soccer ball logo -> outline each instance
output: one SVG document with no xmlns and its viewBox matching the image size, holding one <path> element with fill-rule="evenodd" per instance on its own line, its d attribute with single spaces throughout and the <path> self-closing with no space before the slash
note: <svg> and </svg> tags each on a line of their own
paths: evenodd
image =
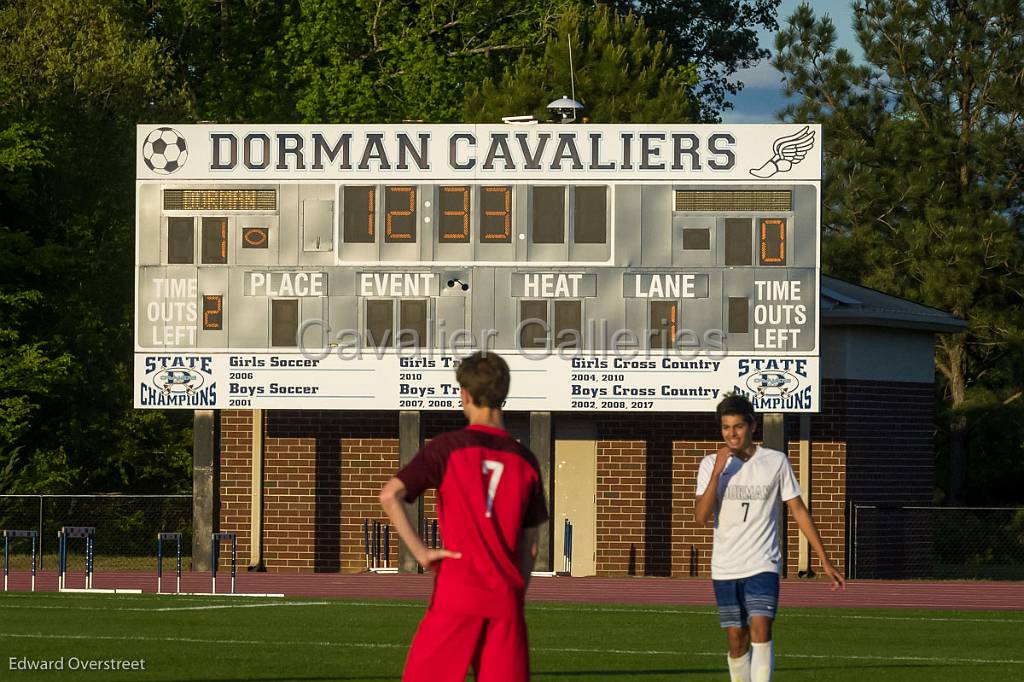
<svg viewBox="0 0 1024 682">
<path fill-rule="evenodd" d="M 186 142 L 182 134 L 172 128 L 160 127 L 150 132 L 143 145 L 143 158 L 148 168 L 158 174 L 170 174 L 176 171 L 184 165 L 188 157 Z"/>
</svg>

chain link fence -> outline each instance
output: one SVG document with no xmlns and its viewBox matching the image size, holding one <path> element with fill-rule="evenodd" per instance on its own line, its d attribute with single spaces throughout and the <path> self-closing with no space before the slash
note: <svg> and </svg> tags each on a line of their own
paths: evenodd
<svg viewBox="0 0 1024 682">
<path fill-rule="evenodd" d="M 955 579 L 1024 580 L 1024 508 L 906 507 L 893 507 L 870 505 L 854 505 L 849 528 L 850 577 L 861 579 Z"/>
<path fill-rule="evenodd" d="M 57 532 L 63 526 L 95 526 L 95 570 L 153 570 L 156 562 L 156 537 L 159 532 L 182 532 L 183 569 L 191 565 L 192 533 L 192 497 L 188 495 L 109 495 L 0 495 L 0 530 L 35 530 L 39 532 L 39 570 L 55 570 L 57 566 Z M 25 570 L 31 567 L 31 542 L 25 538 L 10 541 L 11 570 Z M 84 542 L 71 540 L 69 544 L 68 569 L 72 571 L 84 570 Z"/>
</svg>

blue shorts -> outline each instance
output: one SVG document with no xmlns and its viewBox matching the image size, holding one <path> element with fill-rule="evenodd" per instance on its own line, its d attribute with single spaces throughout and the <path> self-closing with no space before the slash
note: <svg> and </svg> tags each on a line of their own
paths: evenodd
<svg viewBox="0 0 1024 682">
<path fill-rule="evenodd" d="M 779 594 L 779 575 L 774 572 L 764 572 L 746 578 L 730 580 L 712 580 L 722 628 L 737 627 L 748 627 L 748 616 L 765 616 L 774 619 L 776 614 Z"/>
</svg>

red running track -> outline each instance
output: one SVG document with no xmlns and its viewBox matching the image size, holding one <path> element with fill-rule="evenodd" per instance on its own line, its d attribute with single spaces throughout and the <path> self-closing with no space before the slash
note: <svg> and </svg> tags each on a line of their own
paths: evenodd
<svg viewBox="0 0 1024 682">
<path fill-rule="evenodd" d="M 1024 585 L 1018 582 L 974 582 L 852 581 L 845 591 L 832 592 L 828 583 L 822 580 L 782 580 L 780 603 L 788 607 L 889 608 L 1024 611 Z M 663 605 L 714 605 L 710 580 L 705 579 L 568 577 L 537 577 L 532 580 L 528 594 L 528 601 L 542 601 Z M 431 593 L 432 579 L 429 575 L 398 575 L 319 573 L 245 573 L 237 575 L 236 591 L 242 593 L 282 593 L 290 597 L 324 597 L 358 599 L 426 600 Z M 156 592 L 155 572 L 96 572 L 92 587 L 99 589 L 125 588 Z M 182 575 L 182 591 L 210 593 L 211 584 L 210 573 L 193 572 Z M 56 572 L 48 571 L 37 575 L 37 591 L 56 591 Z M 10 575 L 10 590 L 24 591 L 29 589 L 29 574 L 18 570 Z M 84 575 L 77 571 L 67 575 L 67 588 L 84 587 Z M 218 593 L 230 590 L 230 573 L 218 572 Z M 163 591 L 174 591 L 174 572 L 164 572 Z"/>
</svg>

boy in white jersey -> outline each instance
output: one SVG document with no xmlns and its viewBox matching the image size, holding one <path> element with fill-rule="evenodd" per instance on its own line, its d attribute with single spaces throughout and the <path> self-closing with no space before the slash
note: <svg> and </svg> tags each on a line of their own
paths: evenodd
<svg viewBox="0 0 1024 682">
<path fill-rule="evenodd" d="M 715 526 L 712 559 L 712 575 L 721 627 L 726 629 L 729 645 L 728 665 L 732 682 L 770 682 L 773 673 L 772 624 L 777 609 L 781 558 L 778 537 L 778 522 L 781 503 L 785 503 L 797 524 L 822 562 L 823 570 L 832 580 L 832 589 L 845 588 L 844 577 L 829 560 L 816 527 L 800 496 L 801 492 L 790 463 L 784 453 L 754 445 L 755 415 L 751 402 L 741 395 L 729 395 L 719 403 L 717 413 L 725 446 L 702 460 L 697 477 L 695 515 L 698 523 L 707 524 L 714 515 Z"/>
</svg>

